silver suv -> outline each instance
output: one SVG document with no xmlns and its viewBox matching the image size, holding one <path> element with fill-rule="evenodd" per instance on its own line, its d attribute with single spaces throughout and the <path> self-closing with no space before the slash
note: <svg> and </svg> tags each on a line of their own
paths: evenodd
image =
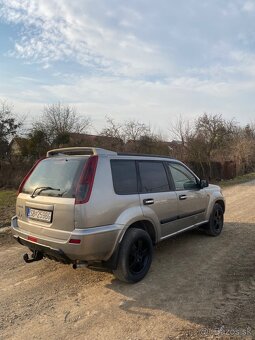
<svg viewBox="0 0 255 340">
<path fill-rule="evenodd" d="M 202 227 L 208 235 L 217 236 L 222 232 L 225 207 L 224 199 L 219 186 L 208 184 L 206 180 L 201 180 L 185 165 L 179 161 L 166 157 L 146 155 L 122 154 L 98 148 L 80 147 L 82 148 L 66 148 L 51 150 L 44 159 L 37 161 L 20 185 L 16 206 L 16 215 L 12 219 L 12 231 L 15 239 L 32 251 L 31 255 L 25 254 L 23 259 L 27 262 L 37 261 L 45 257 L 73 265 L 74 269 L 86 266 L 101 266 L 112 269 L 117 278 L 127 282 L 137 282 L 147 274 L 152 261 L 153 245 L 167 238 L 193 228 Z"/>
</svg>

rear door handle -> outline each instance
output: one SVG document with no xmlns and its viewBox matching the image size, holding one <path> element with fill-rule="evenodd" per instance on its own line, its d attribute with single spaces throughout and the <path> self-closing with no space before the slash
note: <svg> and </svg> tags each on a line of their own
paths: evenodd
<svg viewBox="0 0 255 340">
<path fill-rule="evenodd" d="M 186 200 L 188 198 L 187 195 L 180 195 L 179 198 L 179 200 Z"/>
<path fill-rule="evenodd" d="M 154 199 L 152 198 L 147 198 L 149 199 L 144 199 L 143 202 L 144 205 L 150 205 L 154 204 Z"/>
</svg>

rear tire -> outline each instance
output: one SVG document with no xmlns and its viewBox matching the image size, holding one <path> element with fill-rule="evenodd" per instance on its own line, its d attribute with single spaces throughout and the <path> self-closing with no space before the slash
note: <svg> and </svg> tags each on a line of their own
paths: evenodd
<svg viewBox="0 0 255 340">
<path fill-rule="evenodd" d="M 139 281 L 143 279 L 149 270 L 152 261 L 153 249 L 152 241 L 148 233 L 141 229 L 131 228 L 127 230 L 121 243 L 118 262 L 116 270 L 112 270 L 114 274 L 119 280 L 130 283 L 134 283 Z"/>
<path fill-rule="evenodd" d="M 224 220 L 224 214 L 222 206 L 220 204 L 216 203 L 211 214 L 209 222 L 202 228 L 204 229 L 206 234 L 212 236 L 218 236 L 220 235 L 223 228 Z"/>
</svg>

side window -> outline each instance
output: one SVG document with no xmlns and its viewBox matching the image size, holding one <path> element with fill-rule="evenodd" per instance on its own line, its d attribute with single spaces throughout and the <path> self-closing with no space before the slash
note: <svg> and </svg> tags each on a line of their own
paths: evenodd
<svg viewBox="0 0 255 340">
<path fill-rule="evenodd" d="M 115 193 L 122 195 L 134 194 L 138 193 L 137 185 L 137 181 L 136 166 L 135 161 L 125 160 L 113 160 L 112 159 L 111 164 L 113 183 Z"/>
<path fill-rule="evenodd" d="M 168 166 L 172 176 L 176 189 L 177 190 L 186 190 L 197 189 L 198 187 L 197 181 L 193 174 L 187 170 L 187 168 L 180 164 L 176 163 L 168 163 Z"/>
<path fill-rule="evenodd" d="M 166 172 L 164 166 L 162 162 L 141 161 L 137 164 L 139 164 L 139 169 L 141 181 L 141 192 L 144 193 L 163 192 L 168 191 L 170 190 Z"/>
</svg>

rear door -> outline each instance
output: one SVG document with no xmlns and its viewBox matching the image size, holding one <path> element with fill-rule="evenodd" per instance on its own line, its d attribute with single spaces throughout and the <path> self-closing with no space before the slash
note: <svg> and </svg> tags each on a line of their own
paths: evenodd
<svg viewBox="0 0 255 340">
<path fill-rule="evenodd" d="M 77 183 L 86 162 L 86 157 L 53 157 L 45 159 L 38 163 L 34 170 L 25 183 L 23 188 L 17 199 L 17 214 L 19 221 L 19 225 L 22 229 L 39 234 L 49 235 L 52 230 L 72 231 L 74 228 L 74 213 L 75 195 Z"/>
<path fill-rule="evenodd" d="M 140 202 L 144 216 L 150 218 L 158 227 L 160 238 L 164 237 L 174 232 L 178 229 L 177 216 L 178 207 L 177 196 L 169 181 L 164 163 L 160 161 L 143 160 L 145 161 L 137 161 L 139 180 L 139 184 Z"/>
<path fill-rule="evenodd" d="M 181 163 L 173 162 L 167 162 L 167 166 L 170 176 L 171 176 L 175 186 L 175 191 L 177 196 L 178 206 L 178 224 L 180 230 L 184 229 L 198 223 L 205 221 L 206 208 L 208 205 L 208 197 L 205 189 L 200 189 L 199 182 L 192 172 L 185 166 Z"/>
</svg>

